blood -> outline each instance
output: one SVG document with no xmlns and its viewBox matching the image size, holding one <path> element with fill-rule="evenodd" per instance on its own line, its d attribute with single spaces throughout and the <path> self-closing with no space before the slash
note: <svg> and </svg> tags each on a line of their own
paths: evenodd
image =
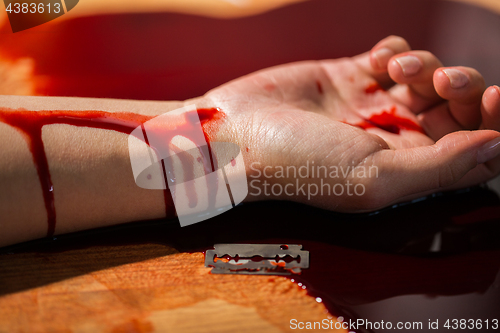
<svg viewBox="0 0 500 333">
<path fill-rule="evenodd" d="M 285 276 L 299 288 L 306 291 L 308 295 L 322 302 L 330 314 L 355 321 L 357 315 L 349 309 L 358 305 L 369 304 L 394 297 L 408 295 L 441 295 L 451 296 L 469 293 L 484 293 L 493 283 L 499 268 L 500 251 L 492 251 L 486 255 L 480 252 L 462 253 L 449 256 L 421 257 L 359 250 L 335 245 L 315 240 L 286 238 L 287 242 L 294 242 L 302 244 L 304 249 L 310 252 L 310 267 L 298 273 Z M 278 244 L 286 240 L 282 238 L 249 238 L 245 243 L 261 243 Z M 284 267 L 285 263 L 297 259 L 287 256 L 272 262 L 278 269 Z M 250 258 L 241 258 L 259 262 L 264 258 L 258 254 Z M 224 256 L 225 263 L 234 258 L 230 256 Z M 242 267 L 233 271 L 252 271 Z M 323 231 L 320 229 L 309 233 L 318 234 Z M 357 262 L 356 268 L 352 268 L 352 262 Z M 355 332 L 372 332 L 361 329 Z M 285 229 L 284 234 L 293 233 Z M 294 237 L 290 234 L 284 237 Z"/>
<path fill-rule="evenodd" d="M 396 134 L 399 134 L 401 130 L 406 130 L 419 132 L 425 135 L 425 132 L 421 126 L 409 119 L 401 117 L 396 114 L 396 107 L 392 107 L 390 112 L 384 111 L 380 114 L 376 114 L 367 119 L 363 119 L 360 123 L 350 124 L 351 125 L 359 127 L 363 129 L 374 128 L 379 128 L 388 132 Z"/>
<path fill-rule="evenodd" d="M 303 269 L 299 275 L 291 275 L 287 277 L 301 289 L 305 289 L 310 296 L 320 300 L 332 315 L 354 321 L 357 319 L 356 311 L 348 311 L 358 305 L 368 305 L 394 297 L 413 294 L 422 295 L 428 294 L 453 296 L 462 293 L 468 293 L 473 292 L 484 293 L 495 279 L 495 275 L 498 271 L 498 260 L 500 256 L 500 252 L 491 253 L 492 259 L 478 253 L 464 254 L 449 258 L 425 258 L 401 256 L 378 253 L 358 251 L 319 242 L 302 241 L 303 246 L 311 253 L 311 265 L 309 269 Z M 349 265 L 354 261 L 359 265 L 355 273 Z M 452 279 L 456 274 L 461 274 L 460 282 Z M 354 332 L 374 332 L 360 328 Z M 467 268 L 474 269 L 474 275 L 470 274 Z M 455 281 L 451 285 L 448 281 Z"/>
<path fill-rule="evenodd" d="M 27 143 L 35 165 L 42 190 L 48 225 L 47 236 L 51 236 L 55 233 L 56 221 L 56 213 L 54 195 L 54 188 L 42 137 L 42 127 L 51 124 L 66 124 L 81 127 L 86 127 L 110 130 L 130 135 L 134 129 L 155 117 L 125 112 L 112 113 L 103 111 L 69 111 L 65 110 L 37 111 L 32 111 L 21 109 L 0 108 L 0 121 L 18 129 L 24 137 Z M 205 144 L 198 138 L 193 138 L 190 134 L 195 133 L 194 129 L 193 111 L 186 113 L 185 123 L 176 127 L 175 133 L 161 128 L 148 133 L 149 138 L 157 137 L 156 142 L 162 142 L 166 147 L 155 147 L 149 144 L 147 137 L 143 138 L 156 152 L 163 148 L 171 149 L 170 142 L 174 136 L 181 135 L 193 141 L 199 148 L 205 160 L 208 167 L 213 171 L 217 169 L 217 161 L 211 158 L 212 154 L 210 144 L 211 140 L 218 129 L 220 121 L 225 118 L 225 114 L 217 108 L 196 110 L 202 127 L 204 138 L 207 144 L 208 154 L 204 154 L 201 147 Z M 170 192 L 165 188 L 164 195 L 165 209 L 167 218 L 175 216 L 175 209 Z M 217 186 L 208 186 L 210 192 L 217 192 Z M 211 204 L 215 204 L 215 193 L 210 193 L 209 197 L 213 197 Z M 190 206 L 196 203 L 196 198 L 192 199 L 190 195 Z M 205 171 L 210 172 L 206 166 Z"/>
<path fill-rule="evenodd" d="M 420 318 L 429 315 L 445 319 L 452 310 L 482 308 L 484 319 L 500 313 L 498 302 L 490 301 L 500 299 L 495 280 L 500 268 L 499 224 L 500 214 L 483 217 L 481 207 L 499 208 L 500 202 L 496 194 L 482 188 L 433 196 L 421 201 L 394 206 L 372 214 L 342 214 L 325 212 L 312 207 L 286 202 L 274 201 L 244 204 L 205 223 L 198 223 L 189 228 L 181 228 L 177 225 L 163 221 L 143 221 L 102 230 L 59 236 L 56 241 L 44 240 L 40 243 L 28 243 L 23 247 L 3 249 L 5 253 L 52 253 L 85 248 L 85 253 L 92 253 L 87 248 L 134 246 L 149 244 L 165 244 L 183 252 L 194 253 L 212 249 L 214 244 L 227 243 L 250 244 L 302 244 L 304 250 L 309 251 L 309 268 L 288 277 L 295 284 L 290 286 L 304 291 L 326 307 L 331 315 L 343 316 L 345 320 L 361 318 L 373 321 L 380 320 L 380 308 L 386 299 L 421 295 L 425 302 L 415 302 L 413 298 L 406 308 L 414 313 L 422 313 Z M 116 256 L 111 256 L 89 271 L 122 265 L 124 261 Z M 440 232 L 443 240 L 441 252 L 429 252 L 430 240 L 436 232 Z M 443 298 L 438 296 L 457 297 L 454 309 L 441 305 Z M 455 217 L 466 216 L 474 215 L 474 223 L 455 224 Z M 16 288 L 37 287 L 37 281 L 20 284 L 11 283 L 10 292 Z M 140 261 L 165 253 L 135 251 L 142 254 Z M 59 274 L 50 274 L 43 283 L 54 282 L 64 278 Z M 473 304 L 464 303 L 463 294 L 476 294 Z M 358 305 L 371 307 L 375 312 L 360 314 Z M 183 261 L 186 276 L 190 277 L 190 270 Z M 263 276 L 254 276 L 249 282 L 261 280 Z M 277 281 L 282 277 L 270 277 L 269 283 Z M 228 276 L 224 283 L 232 284 L 232 278 Z M 127 257 L 126 263 L 140 259 Z M 219 260 L 231 260 L 231 256 L 226 256 Z M 235 256 L 234 261 L 243 261 Z M 21 273 L 13 276 L 27 276 Z M 367 332 L 361 329 L 357 333 Z"/>
<path fill-rule="evenodd" d="M 384 91 L 384 89 L 377 83 L 373 83 L 371 84 L 365 88 L 365 93 L 368 94 L 373 94 L 378 91 Z"/>
<path fill-rule="evenodd" d="M 316 83 L 317 89 L 319 94 L 323 94 L 323 89 L 320 81 L 316 81 Z"/>
<path fill-rule="evenodd" d="M 209 156 L 209 160 L 211 161 L 212 171 L 218 169 L 217 161 L 211 158 L 212 154 L 210 144 L 210 137 L 214 137 L 219 128 L 221 122 L 225 117 L 225 113 L 221 112 L 220 109 L 214 108 L 208 109 L 199 109 L 197 113 L 201 124 L 203 128 L 203 132 L 205 137 L 205 139 L 208 144 Z"/>
</svg>

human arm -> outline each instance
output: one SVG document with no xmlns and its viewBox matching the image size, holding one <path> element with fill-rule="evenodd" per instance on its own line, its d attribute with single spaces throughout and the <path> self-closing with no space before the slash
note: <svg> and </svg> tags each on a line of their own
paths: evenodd
<svg viewBox="0 0 500 333">
<path fill-rule="evenodd" d="M 182 102 L 150 102 L 96 99 L 1 96 L 1 107 L 10 109 L 126 112 L 153 117 L 186 105 L 195 104 L 197 108 L 218 108 L 227 115 L 218 130 L 210 132 L 210 141 L 233 142 L 241 148 L 249 181 L 260 180 L 255 187 L 264 186 L 264 180 L 277 189 L 296 183 L 294 192 L 267 195 L 251 186 L 246 200 L 286 199 L 342 212 L 357 212 L 375 210 L 394 203 L 434 192 L 477 184 L 495 176 L 499 169 L 497 140 L 499 136 L 500 90 L 496 87 L 485 88 L 480 74 L 469 68 L 455 68 L 469 79 L 463 88 L 451 88 L 447 73 L 441 70 L 439 61 L 430 53 L 421 51 L 409 53 L 409 47 L 402 38 L 390 37 L 377 44 L 371 52 L 347 59 L 305 62 L 284 65 L 264 70 L 233 81 L 211 91 L 199 98 Z M 127 146 L 127 135 L 113 131 L 59 124 L 43 126 L 42 135 L 53 185 L 55 209 L 57 215 L 56 234 L 131 221 L 165 217 L 164 191 L 143 190 L 134 183 Z M 0 246 L 41 237 L 47 234 L 47 214 L 39 177 L 25 137 L 19 130 L 0 122 L 1 159 L 0 167 L 0 210 L 2 218 L 0 237 Z M 275 171 L 280 167 L 299 168 L 313 162 L 317 166 L 344 168 L 339 177 L 277 177 L 275 172 L 268 179 L 263 171 Z M 393 109 L 397 117 L 422 127 L 424 133 L 399 126 L 399 133 L 376 126 L 362 126 L 364 121 Z M 322 180 L 331 187 L 362 184 L 365 190 L 362 195 L 312 195 L 297 190 L 302 184 L 306 190 L 321 185 Z M 406 55 L 416 57 L 422 66 L 414 75 L 405 77 L 396 59 Z M 377 177 L 360 177 L 350 171 L 352 166 L 377 167 Z M 391 51 L 380 52 L 377 60 L 376 51 L 384 47 Z M 377 88 L 376 83 L 386 87 L 386 92 Z M 461 131 L 478 128 L 490 130 Z"/>
</svg>

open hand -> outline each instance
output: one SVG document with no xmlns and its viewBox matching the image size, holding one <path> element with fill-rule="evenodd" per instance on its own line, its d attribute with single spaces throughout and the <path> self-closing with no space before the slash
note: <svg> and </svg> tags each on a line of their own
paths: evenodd
<svg viewBox="0 0 500 333">
<path fill-rule="evenodd" d="M 486 89 L 484 79 L 476 70 L 466 67 L 444 67 L 434 55 L 426 51 L 411 51 L 407 42 L 400 37 L 390 36 L 379 42 L 371 51 L 351 58 L 293 63 L 263 70 L 230 82 L 207 93 L 205 97 L 209 103 L 219 107 L 228 114 L 224 134 L 219 141 L 229 140 L 237 142 L 244 153 L 250 189 L 248 199 L 286 199 L 344 212 L 356 212 L 374 210 L 397 202 L 411 199 L 434 192 L 475 185 L 493 178 L 500 172 L 500 112 L 500 89 L 496 85 Z M 305 177 L 295 174 L 302 165 L 308 167 L 309 175 Z M 311 176 L 312 167 L 318 172 Z"/>
</svg>

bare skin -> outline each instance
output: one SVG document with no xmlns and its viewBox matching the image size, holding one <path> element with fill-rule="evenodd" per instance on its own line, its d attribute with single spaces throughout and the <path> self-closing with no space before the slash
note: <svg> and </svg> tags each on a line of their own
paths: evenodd
<svg viewBox="0 0 500 333">
<path fill-rule="evenodd" d="M 1 96 L 0 107 L 34 110 L 96 110 L 130 112 L 152 115 L 159 115 L 185 105 L 196 104 L 197 108 L 218 107 L 227 114 L 226 120 L 211 140 L 234 142 L 243 150 L 248 180 L 263 180 L 283 187 L 297 179 L 264 177 L 262 172 L 288 166 L 300 167 L 308 164 L 330 167 L 377 166 L 377 177 L 361 177 L 353 172 L 337 178 L 300 178 L 301 185 L 320 184 L 321 180 L 331 185 L 362 184 L 366 190 L 363 195 L 289 195 L 268 196 L 251 189 L 247 201 L 274 199 L 292 200 L 342 212 L 368 211 L 434 192 L 473 185 L 489 180 L 500 172 L 500 89 L 496 86 L 485 89 L 484 80 L 474 69 L 462 67 L 446 68 L 430 53 L 423 51 L 412 51 L 402 38 L 392 36 L 380 41 L 370 52 L 352 58 L 288 64 L 264 70 L 233 81 L 211 91 L 202 97 L 182 102 L 152 102 L 93 99 Z M 162 191 L 142 190 L 134 182 L 128 154 L 127 135 L 111 131 L 62 125 L 48 125 L 43 128 L 43 137 L 53 182 L 57 217 L 56 234 L 136 220 L 162 217 L 165 213 Z M 47 228 L 41 189 L 26 142 L 17 130 L 0 122 L 0 217 L 0 246 L 45 236 Z M 362 129 L 349 125 L 394 107 L 398 116 L 412 120 L 422 126 L 426 134 L 403 130 L 397 135 L 378 128 Z M 365 94 L 365 88 L 376 82 L 388 90 Z"/>
<path fill-rule="evenodd" d="M 249 160 L 258 161 L 263 166 L 301 166 L 313 161 L 315 165 L 338 166 L 377 166 L 379 173 L 378 178 L 349 178 L 353 184 L 364 183 L 367 192 L 362 196 L 316 196 L 313 201 L 301 196 L 287 198 L 321 207 L 344 212 L 355 212 L 378 209 L 396 202 L 418 197 L 428 193 L 477 184 L 493 178 L 500 170 L 500 159 L 494 158 L 500 151 L 496 141 L 499 137 L 500 121 L 500 90 L 496 85 L 486 89 L 482 76 L 472 68 L 461 67 L 445 68 L 435 56 L 425 51 L 411 51 L 406 41 L 402 38 L 391 36 L 378 43 L 370 52 L 351 58 L 291 64 L 261 71 L 231 82 L 205 94 L 214 104 L 228 110 L 235 129 L 231 132 L 240 134 L 234 139 L 243 147 L 256 147 Z M 402 130 L 398 135 L 376 128 L 364 130 L 345 124 L 345 121 L 356 124 L 360 120 L 394 107 L 397 114 L 420 124 L 427 134 Z M 408 69 L 405 75 L 401 66 L 406 55 L 421 65 L 412 76 Z M 462 88 L 452 88 L 449 76 L 462 74 L 466 79 Z M 376 81 L 388 90 L 366 95 L 364 88 Z M 345 179 L 329 179 L 331 183 L 345 183 Z M 287 184 L 291 179 L 269 179 Z M 321 85 L 322 95 L 318 90 L 318 81 Z"/>
</svg>

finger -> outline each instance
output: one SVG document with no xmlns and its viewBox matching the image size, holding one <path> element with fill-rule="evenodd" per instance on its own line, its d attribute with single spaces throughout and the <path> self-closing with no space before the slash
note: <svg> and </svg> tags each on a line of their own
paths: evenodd
<svg viewBox="0 0 500 333">
<path fill-rule="evenodd" d="M 449 67 L 447 68 L 441 68 L 435 71 L 434 76 L 434 85 L 437 93 L 444 99 L 448 100 L 450 114 L 463 129 L 477 129 L 481 122 L 481 106 L 482 98 L 485 88 L 485 82 L 481 74 L 472 68 L 464 67 Z"/>
<path fill-rule="evenodd" d="M 371 156 L 371 163 L 378 166 L 378 179 L 372 179 L 366 192 L 368 202 L 372 209 L 379 208 L 398 201 L 402 198 L 412 197 L 421 193 L 440 191 L 448 189 L 452 186 L 466 182 L 470 185 L 485 181 L 494 176 L 493 172 L 497 172 L 500 162 L 498 158 L 500 154 L 500 132 L 484 130 L 475 132 L 465 131 L 452 133 L 444 137 L 434 145 L 398 150 L 380 150 Z M 488 161 L 496 166 L 488 169 L 482 164 Z"/>
<path fill-rule="evenodd" d="M 389 61 L 393 56 L 401 53 L 410 51 L 411 49 L 408 43 L 404 38 L 397 36 L 390 36 L 385 38 L 379 42 L 374 46 L 370 52 L 370 61 L 371 67 L 373 71 L 379 73 L 383 73 L 387 72 L 387 68 Z"/>
<path fill-rule="evenodd" d="M 378 42 L 369 52 L 353 58 L 357 63 L 367 74 L 371 76 L 381 85 L 387 88 L 394 83 L 390 78 L 387 72 L 387 65 L 391 57 L 397 54 L 412 50 L 411 49 L 408 43 L 404 38 L 397 36 L 389 36 Z"/>
<path fill-rule="evenodd" d="M 464 129 L 453 117 L 450 112 L 449 105 L 446 103 L 441 103 L 441 104 L 433 108 L 430 111 L 421 113 L 417 116 L 418 121 L 428 136 L 435 141 L 437 141 L 447 134 L 459 131 Z"/>
<path fill-rule="evenodd" d="M 434 73 L 442 64 L 437 57 L 427 51 L 411 51 L 395 56 L 389 61 L 388 68 L 389 75 L 395 82 L 400 84 L 395 86 L 391 89 L 390 94 L 417 114 L 442 100 L 436 91 L 434 86 L 433 77 Z"/>
<path fill-rule="evenodd" d="M 487 129 L 500 130 L 500 88 L 497 86 L 490 86 L 484 93 L 482 98 L 481 109 L 482 120 L 481 129 Z"/>
</svg>

